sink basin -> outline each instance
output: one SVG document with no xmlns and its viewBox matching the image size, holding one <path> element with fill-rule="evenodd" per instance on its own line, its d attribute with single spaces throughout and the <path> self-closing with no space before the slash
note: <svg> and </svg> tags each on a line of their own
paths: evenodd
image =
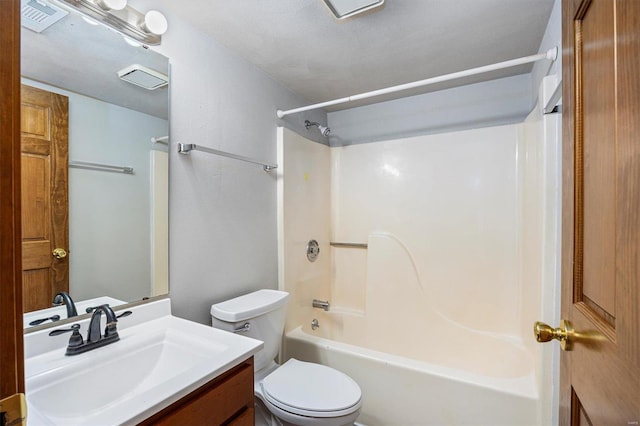
<svg viewBox="0 0 640 426">
<path fill-rule="evenodd" d="M 207 382 L 257 351 L 262 346 L 261 342 L 168 315 L 158 319 L 120 330 L 120 341 L 89 352 L 73 356 L 64 356 L 64 349 L 56 349 L 27 359 L 25 363 L 27 395 L 30 419 L 38 419 L 28 424 L 79 425 L 136 424 Z"/>
</svg>

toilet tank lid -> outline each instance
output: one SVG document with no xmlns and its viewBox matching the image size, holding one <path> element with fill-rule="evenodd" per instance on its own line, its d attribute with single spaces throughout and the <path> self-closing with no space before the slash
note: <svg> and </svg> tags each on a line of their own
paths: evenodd
<svg viewBox="0 0 640 426">
<path fill-rule="evenodd" d="M 250 319 L 277 309 L 285 305 L 289 295 L 287 292 L 275 290 L 263 289 L 234 298 L 211 306 L 211 315 L 216 318 L 223 321 L 234 322 Z"/>
</svg>

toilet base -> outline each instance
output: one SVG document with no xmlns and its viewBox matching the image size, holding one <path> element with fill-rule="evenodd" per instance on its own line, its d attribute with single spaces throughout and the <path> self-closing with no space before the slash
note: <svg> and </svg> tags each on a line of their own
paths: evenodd
<svg viewBox="0 0 640 426">
<path fill-rule="evenodd" d="M 255 401 L 256 411 L 256 426 L 348 426 L 352 426 L 360 413 L 360 409 L 348 415 L 329 418 L 317 418 L 300 416 L 282 410 L 272 405 L 268 405 L 261 399 L 261 395 L 256 394 Z"/>
<path fill-rule="evenodd" d="M 281 426 L 280 422 L 267 408 L 262 401 L 262 400 L 255 396 L 255 426 Z"/>
</svg>

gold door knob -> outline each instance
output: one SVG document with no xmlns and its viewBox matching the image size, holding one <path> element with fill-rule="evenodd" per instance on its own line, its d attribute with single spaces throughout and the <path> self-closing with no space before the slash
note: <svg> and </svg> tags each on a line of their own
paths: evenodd
<svg viewBox="0 0 640 426">
<path fill-rule="evenodd" d="M 576 334 L 570 321 L 566 320 L 561 320 L 560 327 L 554 329 L 550 326 L 541 322 L 536 322 L 534 325 L 534 334 L 537 342 L 542 343 L 550 341 L 554 339 L 559 340 L 562 350 L 567 351 L 571 351 L 576 338 Z"/>
<path fill-rule="evenodd" d="M 59 259 L 63 259 L 66 258 L 67 254 L 67 252 L 62 248 L 57 248 L 53 250 L 52 254 L 55 258 Z"/>
</svg>

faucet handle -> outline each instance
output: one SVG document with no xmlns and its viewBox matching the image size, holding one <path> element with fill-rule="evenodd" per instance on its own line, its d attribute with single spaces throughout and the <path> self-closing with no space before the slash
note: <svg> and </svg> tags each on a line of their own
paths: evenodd
<svg viewBox="0 0 640 426">
<path fill-rule="evenodd" d="M 89 306 L 91 307 L 87 307 L 85 310 L 86 313 L 93 313 L 98 306 Z"/>
<path fill-rule="evenodd" d="M 79 331 L 81 325 L 77 324 L 73 324 L 69 329 L 57 329 L 50 332 L 48 336 L 55 336 L 63 334 L 68 332 L 72 332 L 71 336 L 70 336 L 68 344 L 68 348 L 71 348 L 81 346 L 84 342 L 84 341 Z"/>
<path fill-rule="evenodd" d="M 119 318 L 126 317 L 132 314 L 134 312 L 130 311 L 125 311 L 120 314 L 116 316 L 115 317 L 113 321 L 107 323 L 106 327 L 105 328 L 104 337 L 109 337 L 118 336 L 117 325 L 117 319 Z"/>
<path fill-rule="evenodd" d="M 50 332 L 48 336 L 55 336 L 63 334 L 69 332 L 78 332 L 79 334 L 80 325 L 78 324 L 74 324 L 68 329 L 56 329 Z"/>
</svg>

